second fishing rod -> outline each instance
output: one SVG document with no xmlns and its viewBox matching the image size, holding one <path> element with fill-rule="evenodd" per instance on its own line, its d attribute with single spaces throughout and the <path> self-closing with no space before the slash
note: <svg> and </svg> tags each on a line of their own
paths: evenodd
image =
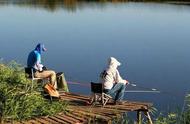
<svg viewBox="0 0 190 124">
<path fill-rule="evenodd" d="M 138 84 L 131 83 L 126 84 L 129 85 L 133 87 L 135 87 L 144 88 L 141 90 L 127 90 L 124 92 L 130 92 L 128 93 L 132 92 L 141 93 L 141 92 L 148 93 L 160 93 L 160 91 L 154 88 L 149 88 L 136 85 Z M 72 81 L 68 81 L 68 84 L 81 85 L 81 86 L 90 87 L 90 85 L 91 84 L 87 83 L 82 82 L 84 83 Z M 148 90 L 143 90 L 143 89 L 147 89 Z"/>
</svg>

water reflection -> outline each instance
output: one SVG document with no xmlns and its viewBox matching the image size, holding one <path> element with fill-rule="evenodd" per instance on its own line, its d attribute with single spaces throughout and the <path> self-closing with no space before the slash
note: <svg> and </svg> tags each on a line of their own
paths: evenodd
<svg viewBox="0 0 190 124">
<path fill-rule="evenodd" d="M 64 9 L 68 11 L 73 11 L 73 12 L 77 10 L 77 9 L 86 8 L 84 7 L 95 8 L 93 7 L 100 8 L 104 7 L 108 4 L 106 3 L 121 3 L 126 2 L 124 3 L 131 2 L 163 2 L 163 1 L 167 2 L 167 0 L 2 0 L 4 1 L 0 1 L 0 6 L 9 5 L 16 5 L 21 7 L 25 7 L 38 8 L 45 9 L 53 12 L 60 9 Z M 185 1 L 187 0 L 183 0 L 180 2 Z"/>
<path fill-rule="evenodd" d="M 17 5 L 21 7 L 25 7 L 42 8 L 50 11 L 54 11 L 60 9 L 65 9 L 69 11 L 76 11 L 77 8 L 83 8 L 87 3 L 88 5 L 88 7 L 92 7 L 101 5 L 101 6 L 105 4 L 103 3 L 109 2 L 107 1 L 116 3 L 119 2 L 126 2 L 129 0 L 87 0 L 85 1 L 81 0 L 83 1 L 79 0 L 81 1 L 75 0 L 52 0 L 54 1 L 46 0 L 16 0 L 18 1 L 12 0 L 3 0 L 5 1 L 0 1 L 0 5 Z M 98 4 L 99 3 L 101 4 Z"/>
</svg>

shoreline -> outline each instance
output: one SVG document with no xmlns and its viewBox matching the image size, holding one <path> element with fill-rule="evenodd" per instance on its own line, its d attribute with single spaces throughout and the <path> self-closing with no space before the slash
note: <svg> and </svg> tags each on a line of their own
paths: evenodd
<svg viewBox="0 0 190 124">
<path fill-rule="evenodd" d="M 162 3 L 166 3 L 171 4 L 182 5 L 190 5 L 190 2 L 180 1 L 167 1 Z"/>
</svg>

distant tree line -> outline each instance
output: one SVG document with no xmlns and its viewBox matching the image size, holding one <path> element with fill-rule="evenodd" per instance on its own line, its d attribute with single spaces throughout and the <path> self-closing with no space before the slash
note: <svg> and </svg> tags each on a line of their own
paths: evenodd
<svg viewBox="0 0 190 124">
<path fill-rule="evenodd" d="M 105 6 L 107 2 L 119 3 L 124 2 L 122 3 L 133 2 L 167 2 L 174 3 L 181 4 L 179 3 L 185 4 L 189 4 L 190 2 L 190 0 L 2 0 L 4 1 L 0 1 L 0 6 L 7 5 L 16 5 L 22 7 L 40 8 L 43 8 L 49 11 L 54 11 L 61 8 L 62 9 L 66 9 L 68 11 L 75 11 L 78 9 L 76 8 L 95 7 L 101 7 L 101 8 Z"/>
<path fill-rule="evenodd" d="M 181 3 L 186 4 L 188 1 L 190 4 L 190 0 L 2 0 L 2 1 L 0 0 L 0 6 L 3 5 L 7 5 L 11 4 L 21 6 L 27 6 L 35 8 L 42 8 L 46 9 L 50 11 L 54 11 L 59 8 L 65 9 L 69 11 L 74 11 L 78 8 L 84 8 L 85 6 L 92 7 L 97 6 L 95 7 L 100 7 L 104 6 L 105 3 L 110 2 L 117 3 L 124 2 L 128 3 L 126 2 L 162 2 L 179 3 L 177 4 Z"/>
</svg>

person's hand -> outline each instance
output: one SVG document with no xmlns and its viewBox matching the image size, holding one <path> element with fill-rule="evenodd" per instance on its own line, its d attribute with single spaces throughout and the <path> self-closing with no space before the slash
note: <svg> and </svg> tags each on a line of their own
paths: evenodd
<svg viewBox="0 0 190 124">
<path fill-rule="evenodd" d="M 126 80 L 126 85 L 130 84 L 129 81 Z"/>
</svg>

